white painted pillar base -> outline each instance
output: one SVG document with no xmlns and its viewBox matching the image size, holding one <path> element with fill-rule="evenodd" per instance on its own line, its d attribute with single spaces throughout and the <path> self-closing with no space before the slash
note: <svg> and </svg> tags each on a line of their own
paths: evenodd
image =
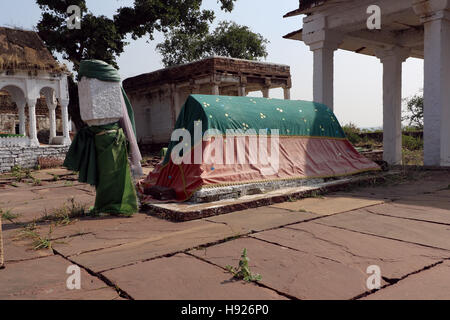
<svg viewBox="0 0 450 320">
<path fill-rule="evenodd" d="M 63 136 L 63 145 L 70 145 L 71 141 L 69 131 L 69 123 L 68 108 L 69 100 L 60 100 L 62 115 Z"/>
<path fill-rule="evenodd" d="M 402 123 L 401 119 L 402 99 L 402 63 L 409 57 L 410 51 L 401 47 L 396 47 L 390 50 L 380 50 L 376 52 L 383 65 L 383 151 L 383 160 L 392 165 L 400 165 L 402 162 Z"/>
<path fill-rule="evenodd" d="M 29 99 L 31 98 L 27 99 L 27 103 L 29 112 L 29 132 L 30 146 L 40 146 L 37 136 L 36 115 L 35 110 L 37 99 Z"/>
</svg>

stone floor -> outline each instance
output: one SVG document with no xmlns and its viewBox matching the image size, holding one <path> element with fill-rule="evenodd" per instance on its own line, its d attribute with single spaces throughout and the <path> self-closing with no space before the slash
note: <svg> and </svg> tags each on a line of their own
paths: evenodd
<svg viewBox="0 0 450 320">
<path fill-rule="evenodd" d="M 93 204 L 95 193 L 91 187 L 77 182 L 71 173 L 60 168 L 32 173 L 39 183 L 13 182 L 9 176 L 0 176 L 0 208 L 3 214 L 3 232 L 5 247 L 6 269 L 0 271 L 0 299 L 276 299 L 450 299 L 450 171 L 415 172 L 412 179 L 393 181 L 381 186 L 363 188 L 221 215 L 182 223 L 175 223 L 141 213 L 129 218 L 112 217 L 80 218 L 61 221 L 49 221 L 49 216 L 73 198 L 75 203 L 83 203 L 88 207 Z M 262 276 L 260 282 L 252 283 L 232 279 L 232 275 L 225 269 L 227 265 L 237 266 L 244 247 L 249 255 L 251 271 Z M 67 267 L 75 264 L 81 268 L 81 290 L 70 290 L 66 288 Z M 380 290 L 373 291 L 367 287 L 367 268 L 373 265 L 379 266 L 382 278 Z M 51 243 L 51 249 L 34 250 L 37 244 Z"/>
</svg>

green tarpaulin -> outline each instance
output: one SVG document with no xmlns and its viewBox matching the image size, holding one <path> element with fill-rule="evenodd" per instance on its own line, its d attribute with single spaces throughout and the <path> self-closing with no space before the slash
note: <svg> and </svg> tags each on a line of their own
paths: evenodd
<svg viewBox="0 0 450 320">
<path fill-rule="evenodd" d="M 305 101 L 256 98 L 202 95 L 190 95 L 185 103 L 176 122 L 175 129 L 186 129 L 191 133 L 192 145 L 195 145 L 194 136 L 194 127 L 197 121 L 202 121 L 202 134 L 210 129 L 215 129 L 226 135 L 226 130 L 240 130 L 244 132 L 250 129 L 255 130 L 256 134 L 263 130 L 270 134 L 272 129 L 278 129 L 280 136 L 327 137 L 334 138 L 345 138 L 345 134 L 334 114 L 327 106 L 319 103 Z M 168 163 L 173 147 L 179 142 L 171 142 L 164 162 Z"/>
</svg>

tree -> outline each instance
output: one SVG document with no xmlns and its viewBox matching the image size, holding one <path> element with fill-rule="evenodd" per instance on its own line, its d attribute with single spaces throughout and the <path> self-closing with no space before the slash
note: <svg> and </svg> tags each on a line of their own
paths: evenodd
<svg viewBox="0 0 450 320">
<path fill-rule="evenodd" d="M 423 113 L 424 111 L 424 100 L 423 95 L 417 94 L 413 96 L 404 100 L 406 103 L 406 110 L 405 115 L 402 120 L 408 121 L 409 125 L 418 129 L 423 129 L 424 121 Z"/>
<path fill-rule="evenodd" d="M 80 61 L 86 59 L 99 59 L 118 67 L 116 60 L 124 50 L 127 44 L 126 39 L 129 34 L 134 40 L 145 36 L 152 40 L 155 31 L 167 32 L 175 26 L 187 34 L 200 34 L 208 30 L 208 26 L 215 18 L 213 10 L 201 10 L 202 0 L 135 0 L 132 7 L 120 7 L 112 19 L 102 15 L 96 16 L 87 9 L 86 0 L 35 0 L 42 11 L 42 16 L 37 25 L 38 34 L 53 54 L 60 53 L 63 58 L 73 63 L 75 74 L 78 70 Z M 68 29 L 66 20 L 68 16 L 66 12 L 70 5 L 78 5 L 81 10 L 81 29 Z M 78 100 L 71 99 L 69 106 L 69 113 L 75 121 L 79 115 Z M 222 10 L 232 11 L 235 0 L 217 0 L 221 5 Z M 78 121 L 75 123 L 78 128 L 84 124 Z M 72 86 L 76 86 L 76 81 L 69 82 Z"/>
<path fill-rule="evenodd" d="M 256 60 L 267 57 L 266 45 L 269 41 L 260 34 L 254 33 L 246 26 L 239 25 L 234 22 L 222 21 L 211 34 L 208 28 L 197 33 L 191 34 L 186 33 L 183 29 L 178 27 L 174 28 L 167 34 L 163 43 L 157 45 L 157 49 L 163 57 L 162 62 L 166 67 L 190 62 L 210 56 L 216 55 L 251 60 Z"/>
</svg>

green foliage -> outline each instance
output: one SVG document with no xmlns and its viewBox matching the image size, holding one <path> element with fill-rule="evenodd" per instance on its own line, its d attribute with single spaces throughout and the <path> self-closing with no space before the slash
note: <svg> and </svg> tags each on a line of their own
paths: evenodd
<svg viewBox="0 0 450 320">
<path fill-rule="evenodd" d="M 402 135 L 402 144 L 403 148 L 405 148 L 411 151 L 418 150 L 422 150 L 424 146 L 423 141 L 421 138 L 417 138 L 412 136 L 404 135 Z"/>
<path fill-rule="evenodd" d="M 242 26 L 230 21 L 222 21 L 211 34 L 208 26 L 196 33 L 188 33 L 181 27 L 172 28 L 170 32 L 166 34 L 165 41 L 157 46 L 157 49 L 161 54 L 163 58 L 163 63 L 166 67 L 190 62 L 210 56 L 214 55 L 251 60 L 256 60 L 267 57 L 266 45 L 269 41 L 260 34 L 254 33 L 246 26 Z"/>
<path fill-rule="evenodd" d="M 41 18 L 37 25 L 38 34 L 52 53 L 60 53 L 64 59 L 71 61 L 74 66 L 74 71 L 78 71 L 81 60 L 88 59 L 97 59 L 102 60 L 118 68 L 116 60 L 123 52 L 129 35 L 133 40 L 146 36 L 151 40 L 155 31 L 168 32 L 170 28 L 178 27 L 187 34 L 199 34 L 208 29 L 208 25 L 215 19 L 214 11 L 201 9 L 203 0 L 134 0 L 133 6 L 127 7 L 120 7 L 111 19 L 103 15 L 96 16 L 87 9 L 86 0 L 35 0 L 42 11 Z M 79 110 L 77 85 L 73 78 L 69 78 L 69 114 L 78 129 L 85 125 L 80 116 Z M 81 29 L 69 30 L 66 20 L 68 16 L 66 10 L 71 5 L 78 5 L 81 10 Z M 235 0 L 217 0 L 221 5 L 222 10 L 229 11 L 233 10 Z"/>
<path fill-rule="evenodd" d="M 355 124 L 351 123 L 350 123 L 343 126 L 342 127 L 343 130 L 348 140 L 354 145 L 359 143 L 363 140 L 362 139 L 359 134 L 361 133 L 361 131 Z"/>
<path fill-rule="evenodd" d="M 404 121 L 408 121 L 410 127 L 417 129 L 423 129 L 424 105 L 424 100 L 423 95 L 417 94 L 409 98 L 403 100 L 406 102 L 406 111 L 404 112 L 405 116 L 401 119 Z"/>
<path fill-rule="evenodd" d="M 0 138 L 18 137 L 25 137 L 24 135 L 18 134 L 12 134 L 4 133 L 0 133 Z"/>
<path fill-rule="evenodd" d="M 229 265 L 226 266 L 226 269 L 232 273 L 234 278 L 239 279 L 241 279 L 248 282 L 256 281 L 260 281 L 262 279 L 261 275 L 257 274 L 252 274 L 249 267 L 249 264 L 248 264 L 250 260 L 247 255 L 247 249 L 245 248 L 244 247 L 241 257 L 238 268 L 235 268 Z"/>
<path fill-rule="evenodd" d="M 18 218 L 21 215 L 12 213 L 11 209 L 5 210 L 4 212 L 4 210 L 0 208 L 0 214 L 2 219 L 7 220 L 13 223 L 14 223 L 14 220 Z"/>
</svg>

